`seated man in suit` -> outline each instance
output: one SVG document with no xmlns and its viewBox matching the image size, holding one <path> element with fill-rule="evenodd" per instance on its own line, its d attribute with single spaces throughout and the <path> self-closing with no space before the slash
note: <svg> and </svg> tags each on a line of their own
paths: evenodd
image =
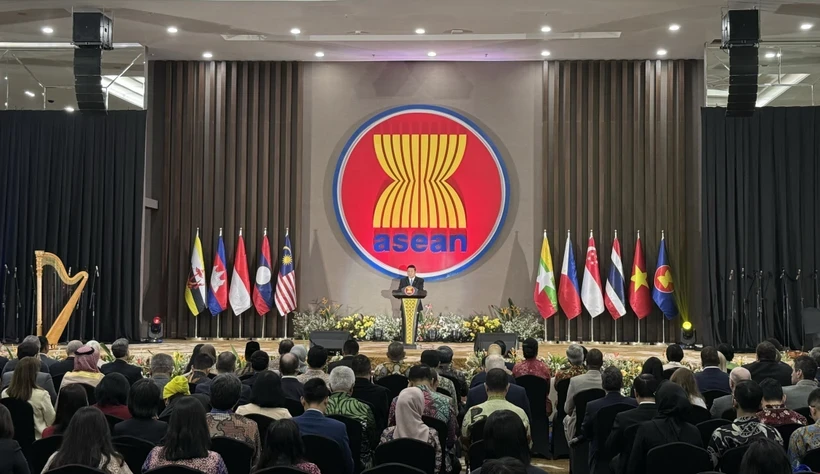
<svg viewBox="0 0 820 474">
<path fill-rule="evenodd" d="M 39 356 L 40 346 L 39 337 L 30 335 L 25 337 L 21 343 L 17 346 L 17 359 L 10 360 L 3 366 L 2 374 L 4 375 L 13 371 L 21 358 L 32 356 Z M 41 363 L 40 372 L 49 374 L 49 368 Z"/>
<path fill-rule="evenodd" d="M 751 373 L 751 379 L 760 384 L 765 378 L 772 378 L 779 382 L 783 388 L 792 384 L 792 368 L 787 364 L 778 360 L 778 351 L 771 342 L 765 341 L 757 345 L 756 351 L 757 361 L 743 366 Z"/>
<path fill-rule="evenodd" d="M 795 359 L 792 375 L 792 386 L 783 387 L 783 392 L 786 397 L 785 407 L 792 410 L 808 406 L 808 398 L 812 391 L 819 387 L 816 380 L 817 372 L 817 363 L 809 356 L 804 355 Z"/>
<path fill-rule="evenodd" d="M 129 364 L 127 360 L 129 356 L 129 344 L 128 340 L 124 338 L 119 338 L 112 345 L 112 353 L 116 360 L 102 366 L 100 370 L 103 374 L 118 373 L 124 375 L 131 385 L 143 378 L 142 369 L 138 366 Z"/>
<path fill-rule="evenodd" d="M 63 360 L 57 361 L 55 360 L 49 367 L 50 374 L 55 382 L 59 382 L 66 373 L 74 369 L 74 355 L 77 349 L 81 348 L 84 344 L 78 340 L 70 340 L 65 349 L 67 357 Z"/>
<path fill-rule="evenodd" d="M 717 350 L 711 346 L 706 346 L 701 351 L 701 359 L 703 370 L 695 374 L 695 378 L 699 389 L 702 393 L 706 391 L 721 391 L 727 393 L 731 391 L 729 384 L 729 375 L 724 371 L 720 369 L 720 361 Z"/>
<path fill-rule="evenodd" d="M 710 412 L 712 418 L 717 419 L 721 418 L 724 412 L 732 409 L 732 394 L 729 394 L 714 400 Z M 751 380 L 751 375 L 747 369 L 743 367 L 737 367 L 730 372 L 730 388 L 733 393 L 737 384 L 745 380 Z"/>
<path fill-rule="evenodd" d="M 583 439 L 590 442 L 589 453 L 590 464 L 592 472 L 595 472 L 596 455 L 598 450 L 599 443 L 603 443 L 607 440 L 600 440 L 595 437 L 595 431 L 598 412 L 603 408 L 619 404 L 624 404 L 637 407 L 637 403 L 635 399 L 624 397 L 620 392 L 623 386 L 623 377 L 620 370 L 616 367 L 607 367 L 602 374 L 602 386 L 606 393 L 604 398 L 592 401 L 587 405 L 585 417 L 583 421 L 581 434 Z M 570 441 L 570 445 L 577 443 L 577 438 Z"/>
<path fill-rule="evenodd" d="M 320 378 L 312 378 L 305 383 L 302 404 L 305 410 L 304 414 L 292 419 L 299 427 L 301 435 L 314 435 L 326 437 L 332 439 L 340 446 L 343 457 L 344 474 L 353 474 L 354 466 L 345 425 L 341 422 L 325 416 L 329 396 L 330 392 L 324 380 Z"/>
<path fill-rule="evenodd" d="M 173 359 L 169 354 L 159 353 L 153 355 L 150 360 L 150 378 L 159 388 L 161 393 L 162 393 L 167 383 L 171 380 L 175 365 Z"/>
<path fill-rule="evenodd" d="M 270 358 L 269 368 L 274 372 L 279 373 L 279 363 L 282 356 L 289 353 L 295 345 L 292 339 L 283 339 L 279 344 L 276 354 Z"/>
<path fill-rule="evenodd" d="M 50 396 L 52 404 L 56 404 L 57 394 L 50 373 L 40 371 L 37 373 L 36 382 L 38 387 L 47 391 Z M 19 344 L 17 350 L 18 359 L 13 360 L 8 362 L 7 365 L 14 363 L 15 368 L 20 359 L 27 357 L 39 357 L 39 347 L 30 340 Z M 14 371 L 2 373 L 2 389 L 7 388 L 11 382 Z"/>
<path fill-rule="evenodd" d="M 48 340 L 46 336 L 37 336 L 40 343 L 40 352 L 39 356 L 41 363 L 41 367 L 44 366 L 50 370 L 51 365 L 57 361 L 52 358 L 48 357 L 49 348 L 49 344 Z"/>
<path fill-rule="evenodd" d="M 501 355 L 488 355 L 484 361 L 484 370 L 476 374 L 472 379 L 470 385 L 470 389 L 484 384 L 486 377 L 488 371 L 494 368 L 502 368 L 508 375 L 508 382 L 513 385 L 516 385 L 515 379 L 509 369 L 507 369 L 506 363 Z"/>
<path fill-rule="evenodd" d="M 334 368 L 341 366 L 352 368 L 352 360 L 359 352 L 359 345 L 357 341 L 353 339 L 348 339 L 343 345 L 342 351 L 343 359 L 328 364 L 327 371 L 329 375 L 332 372 Z"/>
<path fill-rule="evenodd" d="M 509 410 L 516 414 L 522 421 L 526 430 L 528 442 L 531 446 L 531 437 L 529 419 L 529 415 L 520 408 L 506 400 L 506 395 L 510 386 L 507 379 L 505 370 L 498 368 L 490 370 L 487 375 L 487 380 L 484 385 L 488 396 L 486 402 L 477 405 L 468 409 L 464 418 L 461 431 L 462 438 L 462 445 L 469 450 L 472 435 L 471 431 L 474 424 L 480 421 L 485 420 L 494 412 L 504 410 Z"/>
<path fill-rule="evenodd" d="M 571 378 L 567 393 L 567 398 L 565 404 L 565 412 L 567 415 L 564 419 L 564 426 L 566 439 L 570 440 L 575 436 L 577 422 L 576 418 L 574 396 L 586 390 L 602 388 L 602 379 L 601 369 L 603 362 L 603 355 L 599 349 L 593 349 L 588 352 L 586 363 L 588 371 L 584 374 Z"/>
<path fill-rule="evenodd" d="M 269 370 L 270 357 L 266 351 L 258 350 L 252 354 L 251 358 L 246 362 L 252 367 L 252 373 L 249 375 L 243 376 L 242 383 L 247 386 L 252 387 L 260 373 Z"/>
<path fill-rule="evenodd" d="M 368 403 L 373 409 L 378 433 L 380 434 L 387 426 L 388 412 L 391 400 L 390 391 L 386 388 L 371 382 L 371 362 L 367 356 L 360 354 L 353 358 L 352 363 L 352 369 L 356 377 L 353 389 L 352 396 L 357 399 Z M 283 390 L 284 388 L 284 378 L 283 380 Z"/>
<path fill-rule="evenodd" d="M 226 350 L 217 357 L 216 368 L 218 375 L 225 374 L 233 374 L 236 369 L 236 357 L 234 353 Z M 211 388 L 214 379 L 209 378 L 197 384 L 194 393 L 199 394 L 211 395 Z M 237 406 L 245 405 L 250 403 L 251 386 L 243 383 L 240 394 L 240 398 Z"/>
<path fill-rule="evenodd" d="M 510 377 L 508 373 L 507 378 L 509 385 L 506 395 L 506 400 L 523 410 L 527 414 L 528 418 L 531 418 L 529 399 L 524 388 L 510 382 Z M 472 407 L 485 402 L 487 399 L 487 394 L 485 384 L 481 384 L 470 389 L 468 393 L 467 400 L 465 405 L 467 412 Z M 499 356 L 488 356 L 485 362 L 487 373 L 494 369 L 500 369 L 505 371 L 504 360 Z"/>
<path fill-rule="evenodd" d="M 295 400 L 300 400 L 304 392 L 302 383 L 297 378 L 299 366 L 299 359 L 294 355 L 289 353 L 281 355 L 279 362 L 279 371 L 282 377 L 281 382 L 282 389 L 286 397 Z"/>
<path fill-rule="evenodd" d="M 616 415 L 610 434 L 606 442 L 607 451 L 615 455 L 609 466 L 615 474 L 625 474 L 629 456 L 632 448 L 632 440 L 626 438 L 625 433 L 628 428 L 650 420 L 658 414 L 654 394 L 658 387 L 659 383 L 651 374 L 642 374 L 634 379 L 633 387 L 638 405 L 637 409 L 624 411 Z"/>
<path fill-rule="evenodd" d="M 448 346 L 445 345 L 437 347 L 437 351 L 439 352 L 440 364 L 437 370 L 439 374 L 456 380 L 456 388 L 459 397 L 464 397 L 467 395 L 468 387 L 464 373 L 452 367 L 452 360 L 454 355 L 453 350 Z"/>
</svg>

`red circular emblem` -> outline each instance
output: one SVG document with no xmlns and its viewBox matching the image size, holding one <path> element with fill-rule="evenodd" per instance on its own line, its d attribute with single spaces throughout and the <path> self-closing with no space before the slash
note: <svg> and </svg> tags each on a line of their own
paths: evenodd
<svg viewBox="0 0 820 474">
<path fill-rule="evenodd" d="M 443 279 L 456 274 L 476 262 L 492 245 L 503 226 L 509 202 L 509 181 L 500 153 L 486 134 L 467 118 L 449 109 L 426 105 L 412 105 L 390 109 L 371 118 L 355 131 L 346 144 L 338 161 L 334 178 L 334 207 L 342 232 L 357 253 L 376 269 L 394 277 L 402 276 L 407 265 L 414 264 L 421 276 L 431 280 Z"/>
<path fill-rule="evenodd" d="M 671 269 L 669 265 L 662 265 L 656 269 L 654 277 L 654 284 L 656 289 L 661 292 L 666 293 L 672 293 L 674 290 L 674 283 L 672 278 Z"/>
<path fill-rule="evenodd" d="M 415 295 L 416 291 L 416 288 L 412 286 L 406 286 L 404 289 L 404 294 L 408 296 L 412 296 Z"/>
</svg>

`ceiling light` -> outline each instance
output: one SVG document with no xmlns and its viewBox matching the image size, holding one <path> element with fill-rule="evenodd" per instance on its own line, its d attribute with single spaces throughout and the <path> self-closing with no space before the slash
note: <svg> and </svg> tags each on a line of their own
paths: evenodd
<svg viewBox="0 0 820 474">
<path fill-rule="evenodd" d="M 670 30 L 668 31 L 676 31 L 680 30 L 680 25 L 678 24 L 670 24 L 668 29 Z"/>
<path fill-rule="evenodd" d="M 667 55 L 667 50 L 663 49 L 658 49 L 657 51 L 657 55 L 659 56 L 663 56 Z"/>
<path fill-rule="evenodd" d="M 174 26 L 170 26 L 167 28 L 167 32 L 171 34 L 175 34 L 178 33 L 178 28 Z"/>
<path fill-rule="evenodd" d="M 541 50 L 541 56 L 546 57 L 550 56 L 551 52 L 547 50 L 543 50 L 542 52 Z"/>
<path fill-rule="evenodd" d="M 426 32 L 427 31 L 423 28 L 417 28 L 416 30 L 415 28 L 415 33 L 418 34 L 425 34 Z"/>
<path fill-rule="evenodd" d="M 437 52 L 431 51 L 427 53 L 427 56 L 430 57 L 434 57 L 438 54 L 435 53 Z"/>
<path fill-rule="evenodd" d="M 30 97 L 35 97 L 35 94 L 32 92 L 27 90 L 23 92 L 25 93 L 25 94 Z"/>
<path fill-rule="evenodd" d="M 541 27 L 541 32 L 545 33 L 549 33 L 551 31 L 551 27 L 546 25 Z"/>
<path fill-rule="evenodd" d="M 321 51 L 319 51 L 315 53 L 315 55 L 317 58 L 321 58 L 325 56 L 325 54 Z"/>
<path fill-rule="evenodd" d="M 295 27 L 290 30 L 290 34 L 297 35 L 301 33 L 301 30 L 298 28 Z"/>
<path fill-rule="evenodd" d="M 777 58 L 781 57 L 781 53 L 779 51 L 776 55 L 776 57 L 779 57 Z"/>
<path fill-rule="evenodd" d="M 65 111 L 70 113 L 75 111 L 75 109 L 74 108 L 70 106 L 66 106 L 64 109 Z"/>
<path fill-rule="evenodd" d="M 765 57 L 771 59 L 776 57 L 776 53 L 772 52 L 769 52 L 765 54 Z"/>
<path fill-rule="evenodd" d="M 813 24 L 809 23 L 804 23 L 800 25 L 801 30 L 809 30 L 813 28 Z"/>
<path fill-rule="evenodd" d="M 41 31 L 46 34 L 52 34 L 54 31 L 52 27 L 46 26 L 42 28 Z"/>
<path fill-rule="evenodd" d="M 210 52 L 205 52 L 202 54 L 203 58 L 209 59 L 213 57 L 213 54 Z"/>
</svg>

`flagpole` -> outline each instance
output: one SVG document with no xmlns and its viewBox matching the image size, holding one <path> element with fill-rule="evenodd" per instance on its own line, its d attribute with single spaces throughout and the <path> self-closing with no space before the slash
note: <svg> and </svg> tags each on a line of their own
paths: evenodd
<svg viewBox="0 0 820 474">
<path fill-rule="evenodd" d="M 288 339 L 288 334 L 287 330 L 288 326 L 288 314 L 284 314 L 284 339 Z M 287 238 L 289 235 L 289 227 L 286 227 L 285 237 Z M 292 256 L 292 251 L 291 254 Z"/>
</svg>

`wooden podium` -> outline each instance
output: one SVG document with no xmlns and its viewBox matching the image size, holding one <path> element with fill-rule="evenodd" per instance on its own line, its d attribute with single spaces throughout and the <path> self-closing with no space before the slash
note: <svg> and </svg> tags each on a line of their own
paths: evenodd
<svg viewBox="0 0 820 474">
<path fill-rule="evenodd" d="M 408 286 L 391 292 L 394 297 L 401 300 L 401 309 L 403 321 L 402 328 L 403 335 L 402 340 L 406 348 L 416 348 L 417 325 L 421 308 L 420 300 L 427 296 L 426 290 L 418 290 L 412 286 Z"/>
</svg>

